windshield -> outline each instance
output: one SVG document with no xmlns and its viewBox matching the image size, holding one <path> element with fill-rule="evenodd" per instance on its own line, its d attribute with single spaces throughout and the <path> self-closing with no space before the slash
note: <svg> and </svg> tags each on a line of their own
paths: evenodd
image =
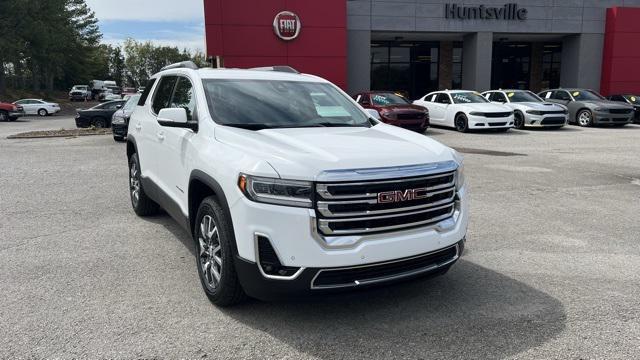
<svg viewBox="0 0 640 360">
<path fill-rule="evenodd" d="M 526 91 L 518 91 L 514 92 L 508 92 L 506 93 L 510 100 L 510 102 L 516 103 L 527 102 L 542 102 L 543 100 L 536 95 L 530 92 Z"/>
<path fill-rule="evenodd" d="M 626 98 L 629 102 L 635 105 L 640 105 L 640 98 L 634 95 L 630 95 L 626 96 Z"/>
<path fill-rule="evenodd" d="M 268 128 L 283 128 L 329 126 L 370 126 L 368 118 L 362 111 L 340 92 L 330 84 L 322 83 L 268 80 L 224 79 L 210 79 L 203 81 L 208 104 L 211 114 L 216 122 L 220 124 L 258 130 Z"/>
<path fill-rule="evenodd" d="M 402 104 L 408 104 L 409 102 L 403 97 L 396 94 L 390 93 L 375 93 L 371 95 L 371 99 L 373 104 L 377 106 L 384 106 Z"/>
<path fill-rule="evenodd" d="M 472 92 L 455 92 L 450 94 L 455 104 L 476 103 L 485 103 L 490 102 L 479 94 Z"/>
<path fill-rule="evenodd" d="M 570 92 L 573 97 L 576 101 L 595 100 L 604 100 L 604 98 L 598 94 L 590 90 L 575 90 Z"/>
<path fill-rule="evenodd" d="M 141 96 L 142 95 L 132 95 L 134 96 L 130 96 L 127 101 L 123 107 L 124 110 L 127 111 L 133 110 L 137 104 Z"/>
</svg>

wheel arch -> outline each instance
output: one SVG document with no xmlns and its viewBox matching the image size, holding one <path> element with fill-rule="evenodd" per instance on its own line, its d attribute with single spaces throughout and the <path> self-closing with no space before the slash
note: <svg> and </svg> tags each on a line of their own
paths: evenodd
<svg viewBox="0 0 640 360">
<path fill-rule="evenodd" d="M 130 159 L 133 154 L 136 153 L 137 153 L 137 145 L 134 138 L 130 136 L 128 136 L 127 139 L 127 159 Z"/>
<path fill-rule="evenodd" d="M 188 194 L 188 217 L 191 234 L 194 234 L 196 218 L 200 203 L 207 197 L 212 196 L 216 198 L 229 220 L 231 227 L 231 232 L 233 236 L 232 247 L 235 255 L 238 254 L 234 228 L 229 206 L 226 196 L 222 187 L 218 182 L 209 175 L 202 171 L 197 169 L 192 171 L 190 176 L 187 194 Z"/>
</svg>

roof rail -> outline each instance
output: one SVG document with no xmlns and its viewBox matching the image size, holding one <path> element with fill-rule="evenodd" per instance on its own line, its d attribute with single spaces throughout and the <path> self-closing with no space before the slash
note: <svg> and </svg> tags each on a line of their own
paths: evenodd
<svg viewBox="0 0 640 360">
<path fill-rule="evenodd" d="M 168 65 L 164 67 L 159 71 L 162 71 L 172 69 L 184 68 L 196 70 L 200 68 L 192 61 L 184 61 L 182 62 L 176 63 Z"/>
<path fill-rule="evenodd" d="M 285 72 L 290 73 L 301 74 L 297 70 L 289 66 L 269 66 L 267 67 L 262 67 L 250 68 L 249 70 L 264 71 L 268 71 Z"/>
</svg>

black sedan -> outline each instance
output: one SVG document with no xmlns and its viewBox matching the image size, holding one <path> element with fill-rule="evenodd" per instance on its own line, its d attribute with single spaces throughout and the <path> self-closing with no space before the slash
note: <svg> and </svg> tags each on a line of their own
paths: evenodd
<svg viewBox="0 0 640 360">
<path fill-rule="evenodd" d="M 635 114 L 634 118 L 634 122 L 640 124 L 640 96 L 632 94 L 622 94 L 618 95 L 612 95 L 608 97 L 609 100 L 614 101 L 620 102 L 632 105 L 634 108 Z"/>
<path fill-rule="evenodd" d="M 79 109 L 75 119 L 76 125 L 79 128 L 85 128 L 93 126 L 97 128 L 102 128 L 111 127 L 111 121 L 113 114 L 125 104 L 125 100 L 118 100 L 103 103 L 88 109 Z"/>
</svg>

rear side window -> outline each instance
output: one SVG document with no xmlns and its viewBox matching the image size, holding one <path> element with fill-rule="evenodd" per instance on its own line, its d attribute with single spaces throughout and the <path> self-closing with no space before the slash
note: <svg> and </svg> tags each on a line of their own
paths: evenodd
<svg viewBox="0 0 640 360">
<path fill-rule="evenodd" d="M 142 94 L 137 104 L 139 106 L 143 106 L 145 103 L 153 86 L 155 83 L 156 79 L 150 79 L 147 83 L 145 89 Z"/>
<path fill-rule="evenodd" d="M 153 101 L 152 106 L 154 113 L 158 114 L 161 109 L 170 107 L 169 103 L 171 99 L 174 88 L 177 80 L 177 76 L 167 76 L 161 78 L 156 90 Z"/>
</svg>

